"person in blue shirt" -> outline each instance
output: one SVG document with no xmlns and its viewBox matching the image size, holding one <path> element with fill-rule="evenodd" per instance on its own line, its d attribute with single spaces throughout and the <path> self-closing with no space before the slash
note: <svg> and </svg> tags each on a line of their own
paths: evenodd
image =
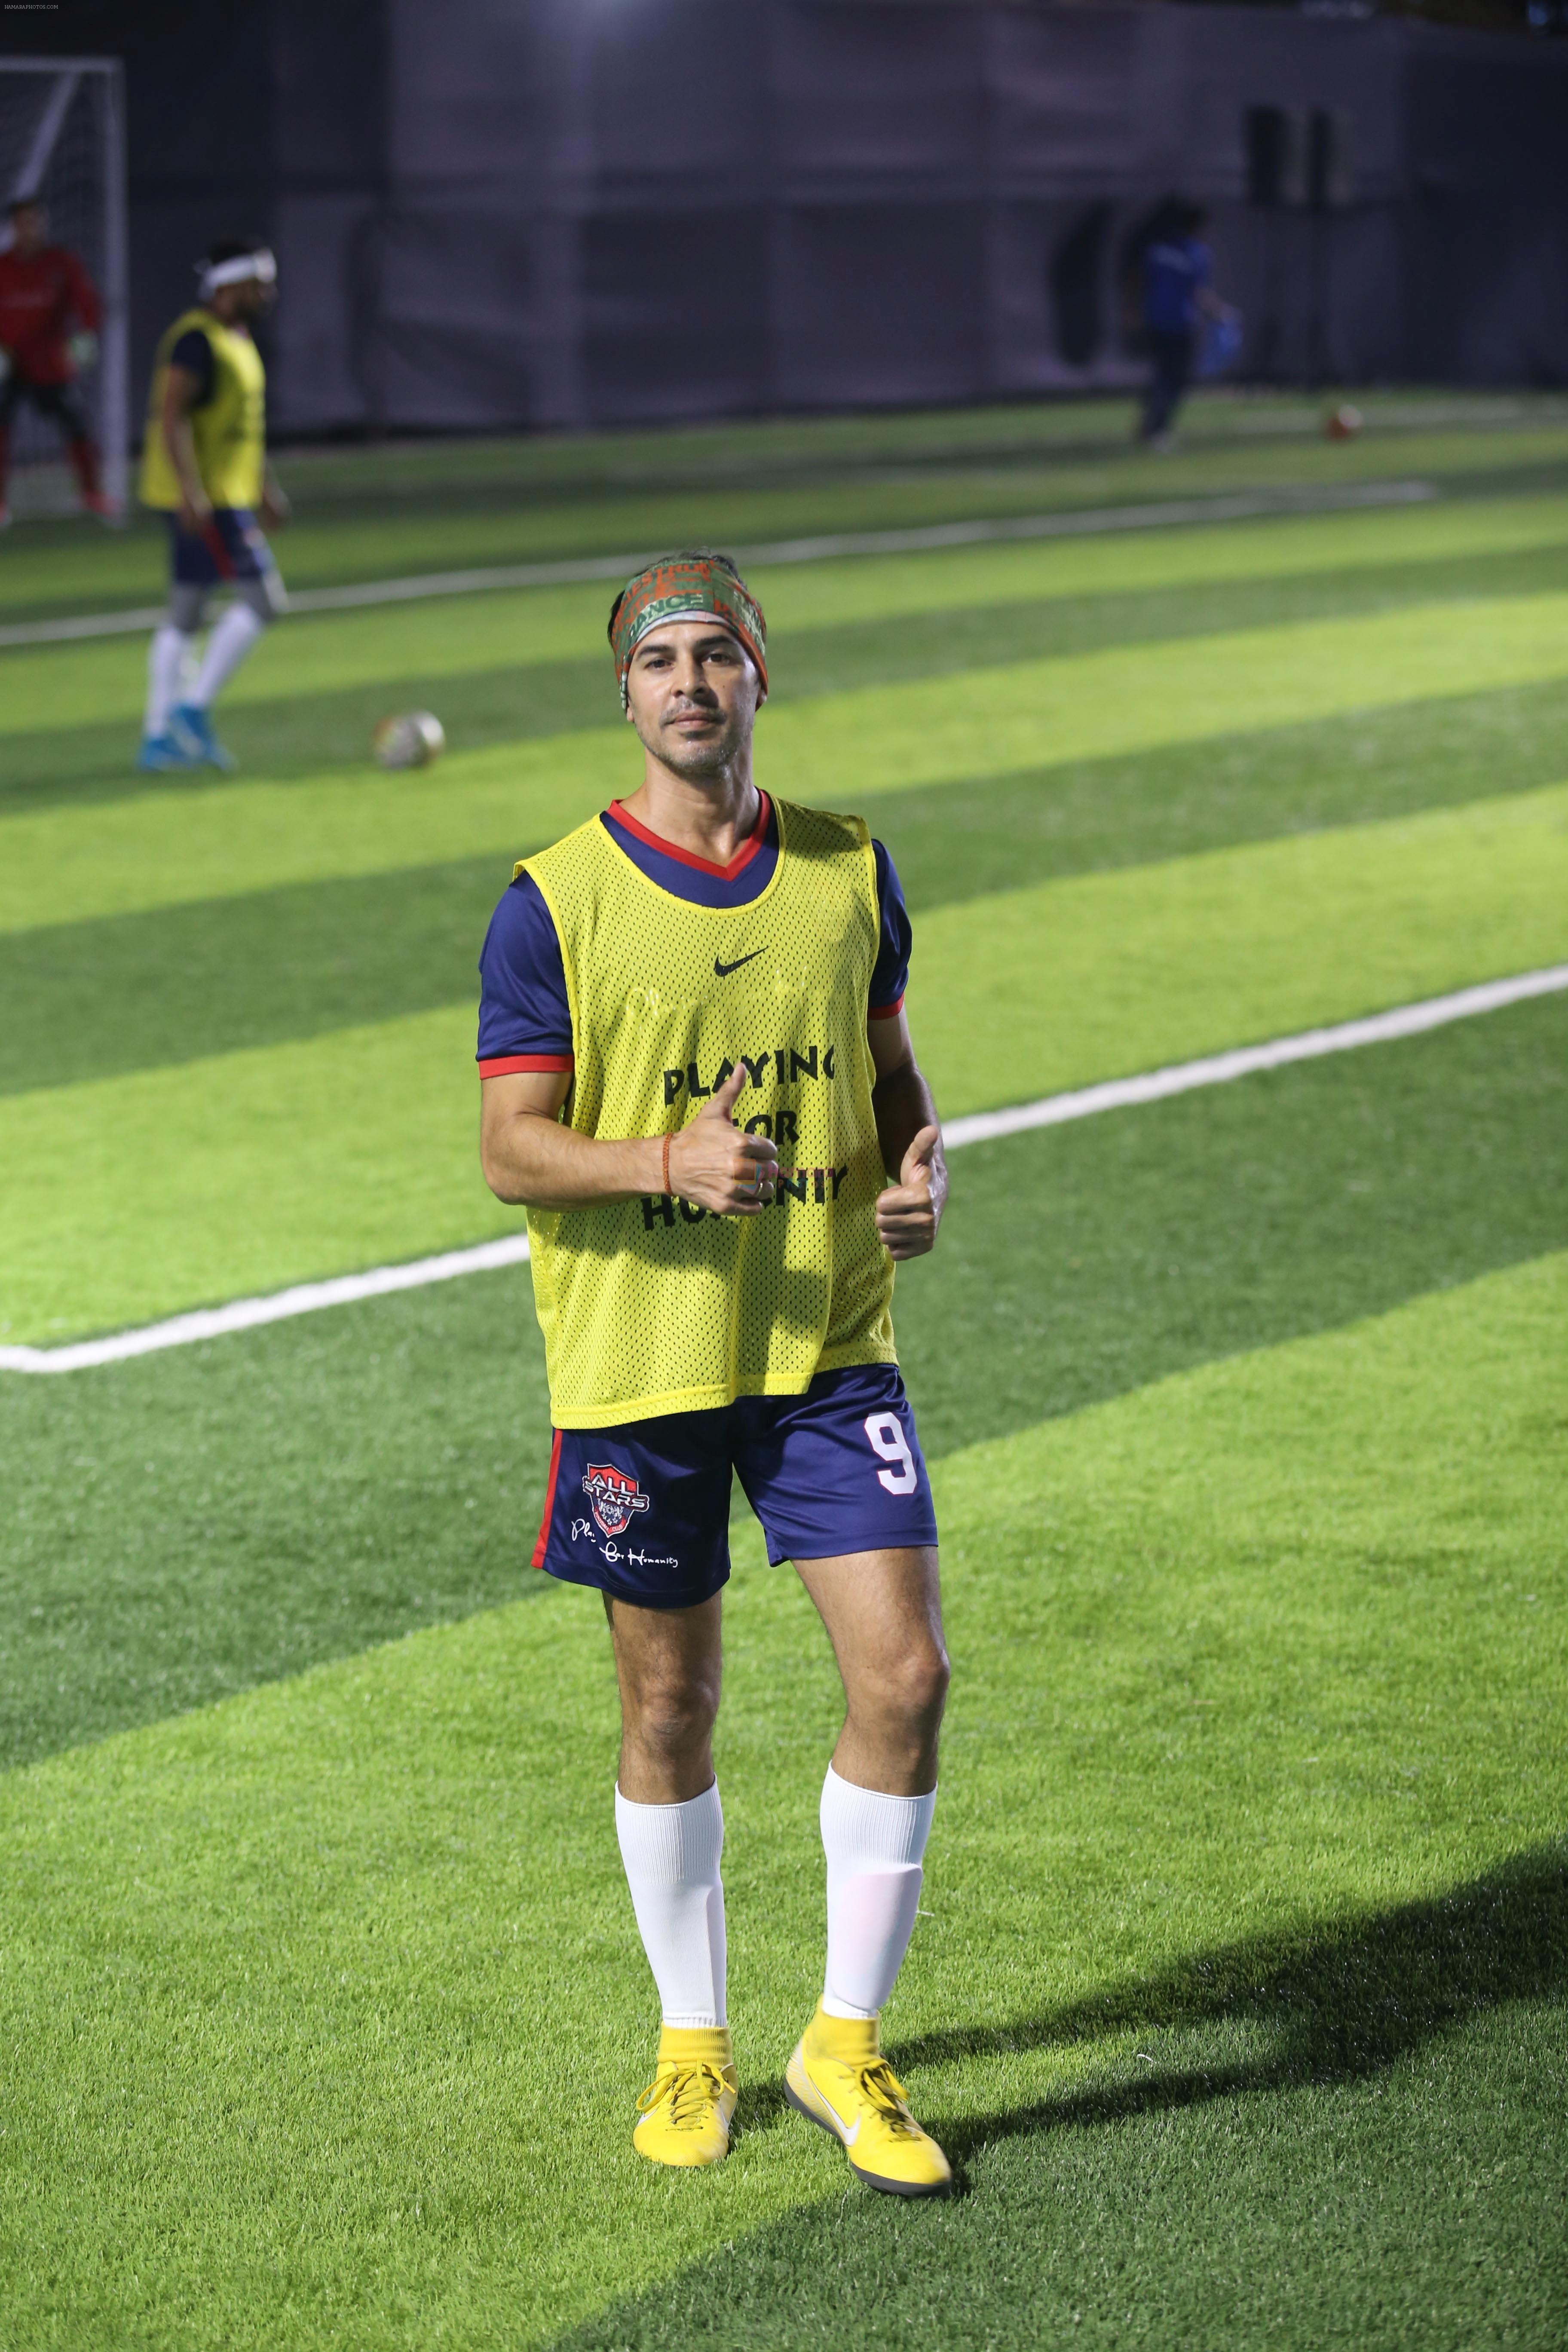
<svg viewBox="0 0 1568 2352">
<path fill-rule="evenodd" d="M 1140 424 L 1139 437 L 1147 446 L 1164 451 L 1173 446 L 1173 422 L 1192 373 L 1200 319 L 1223 317 L 1225 310 L 1213 290 L 1213 254 L 1199 235 L 1206 217 L 1201 206 L 1178 201 L 1152 236 L 1142 254 L 1142 304 L 1144 330 L 1152 361 L 1152 374 Z"/>
</svg>

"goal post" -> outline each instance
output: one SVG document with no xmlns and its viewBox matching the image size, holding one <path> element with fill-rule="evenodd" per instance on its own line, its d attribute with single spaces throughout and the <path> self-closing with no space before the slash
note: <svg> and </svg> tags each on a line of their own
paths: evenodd
<svg viewBox="0 0 1568 2352">
<path fill-rule="evenodd" d="M 104 489 L 121 515 L 126 509 L 130 440 L 129 288 L 123 68 L 117 58 L 0 58 L 0 200 L 37 194 L 48 207 L 51 240 L 75 252 L 97 289 L 103 310 L 96 360 L 79 372 L 76 382 L 101 452 Z M 14 411 L 11 441 L 11 503 L 19 516 L 73 512 L 75 502 L 56 424 L 22 401 Z M 0 219 L 0 247 L 9 241 L 9 225 Z"/>
</svg>

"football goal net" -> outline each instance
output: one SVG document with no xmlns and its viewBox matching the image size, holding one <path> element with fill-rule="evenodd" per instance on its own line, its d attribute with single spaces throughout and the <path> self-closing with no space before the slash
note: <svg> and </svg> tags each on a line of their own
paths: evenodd
<svg viewBox="0 0 1568 2352">
<path fill-rule="evenodd" d="M 127 211 L 122 67 L 117 58 L 0 58 L 0 203 L 36 194 L 48 208 L 48 242 L 74 252 L 98 292 L 103 314 L 95 342 L 78 343 L 76 388 L 102 455 L 104 490 L 121 512 L 126 499 L 129 433 Z M 23 397 L 13 401 L 9 504 L 19 517 L 70 513 L 77 501 L 58 423 Z M 11 241 L 10 221 L 0 215 L 0 248 Z"/>
</svg>

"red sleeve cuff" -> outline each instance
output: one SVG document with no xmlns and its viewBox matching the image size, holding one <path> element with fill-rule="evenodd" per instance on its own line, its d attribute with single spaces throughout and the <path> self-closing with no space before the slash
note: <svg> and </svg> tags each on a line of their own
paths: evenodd
<svg viewBox="0 0 1568 2352">
<path fill-rule="evenodd" d="M 479 1060 L 478 1070 L 481 1079 L 519 1073 L 571 1073 L 574 1068 L 574 1056 L 569 1053 L 563 1055 L 520 1055 Z"/>
<path fill-rule="evenodd" d="M 901 1010 L 905 1000 L 905 993 L 901 992 L 898 998 L 884 1005 L 868 1007 L 868 1018 L 871 1021 L 885 1020 L 896 1017 Z"/>
</svg>

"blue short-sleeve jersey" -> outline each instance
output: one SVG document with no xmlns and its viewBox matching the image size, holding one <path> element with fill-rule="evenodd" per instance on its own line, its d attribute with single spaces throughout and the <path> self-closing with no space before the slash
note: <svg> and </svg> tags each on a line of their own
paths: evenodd
<svg viewBox="0 0 1568 2352">
<path fill-rule="evenodd" d="M 202 329 L 194 327 L 187 330 L 177 339 L 169 354 L 169 362 L 181 368 L 198 379 L 199 386 L 194 405 L 205 405 L 212 398 L 215 374 L 215 364 L 210 339 Z"/>
<path fill-rule="evenodd" d="M 1199 316 L 1197 292 L 1210 285 L 1213 272 L 1212 255 L 1207 246 L 1194 236 L 1174 236 L 1152 242 L 1145 250 L 1143 261 L 1144 321 L 1152 331 L 1175 333 L 1192 330 Z"/>
<path fill-rule="evenodd" d="M 493 914 L 480 956 L 481 992 L 477 1059 L 483 1077 L 518 1071 L 570 1071 L 574 1064 L 571 1016 L 559 939 L 539 887 L 525 872 L 504 893 Z M 778 820 L 764 794 L 757 829 L 729 866 L 721 868 L 660 842 L 616 803 L 599 818 L 617 844 L 648 878 L 692 903 L 715 908 L 742 907 L 758 898 L 773 877 L 778 856 Z M 896 870 L 882 843 L 874 842 L 879 916 L 879 945 L 868 993 L 868 1016 L 872 1019 L 896 1016 L 904 1000 L 911 947 L 911 927 Z"/>
</svg>

